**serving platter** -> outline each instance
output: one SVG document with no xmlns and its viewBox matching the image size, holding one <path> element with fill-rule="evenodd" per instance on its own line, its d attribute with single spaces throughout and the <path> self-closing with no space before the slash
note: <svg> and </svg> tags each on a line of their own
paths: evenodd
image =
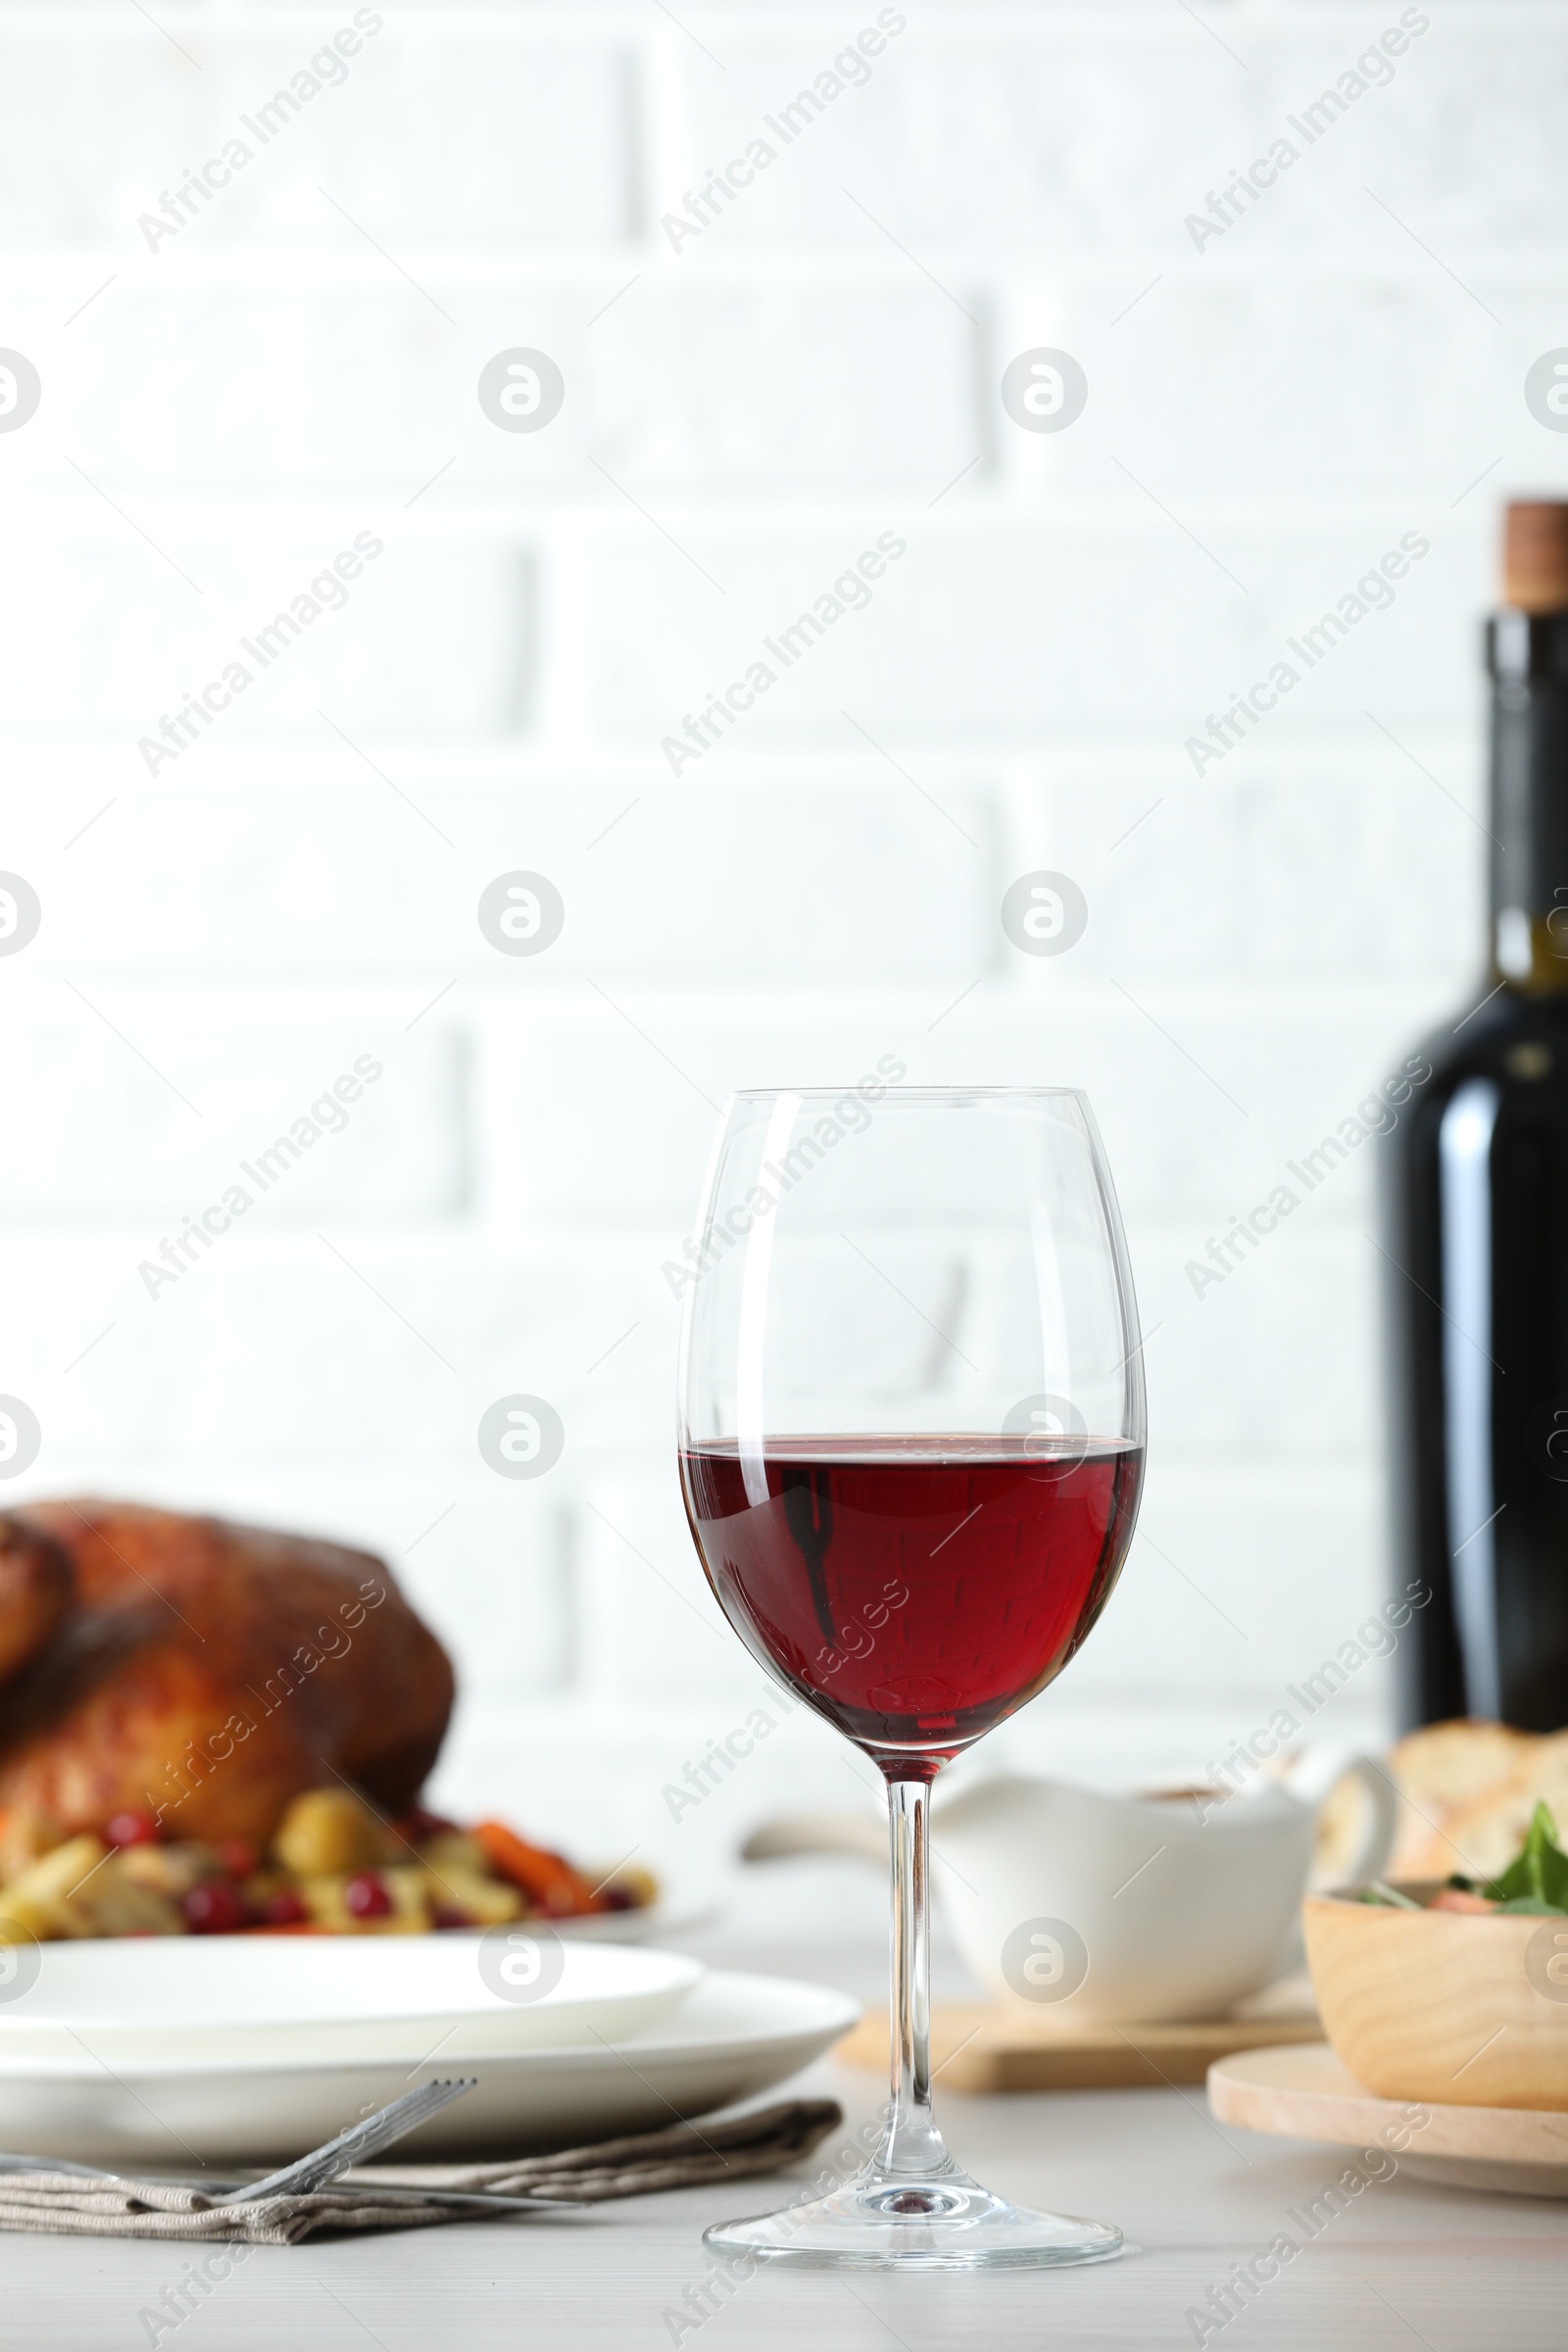
<svg viewBox="0 0 1568 2352">
<path fill-rule="evenodd" d="M 405 2057 L 321 2055 L 285 2062 L 252 2056 L 134 2057 L 110 2063 L 81 2046 L 69 2056 L 31 2055 L 0 2042 L 0 2143 L 6 2150 L 189 2172 L 193 2163 L 266 2162 L 306 2151 L 432 2075 L 460 2072 L 476 2077 L 476 2087 L 398 2145 L 398 2161 L 562 2147 L 709 2113 L 770 2088 L 809 2063 L 855 2024 L 858 2005 L 837 1991 L 786 1980 L 710 1971 L 656 2024 L 621 2039 L 587 2033 L 580 2045 L 466 2053 L 455 2065 L 440 2047 L 412 2067 Z"/>
<path fill-rule="evenodd" d="M 1376 2096 L 1350 2075 L 1326 2041 L 1249 2050 L 1224 2058 L 1208 2069 L 1208 2105 L 1216 2120 L 1262 2133 L 1359 2148 L 1388 2148 L 1401 2174 L 1456 2187 L 1547 2197 L 1568 2197 L 1568 2112 L 1392 2100 Z"/>
</svg>

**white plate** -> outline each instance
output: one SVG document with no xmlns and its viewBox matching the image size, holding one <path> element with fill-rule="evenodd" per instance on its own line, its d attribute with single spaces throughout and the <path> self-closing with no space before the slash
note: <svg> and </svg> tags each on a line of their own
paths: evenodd
<svg viewBox="0 0 1568 2352">
<path fill-rule="evenodd" d="M 394 2161 L 571 2145 L 699 2116 L 763 2091 L 798 2072 L 847 2032 L 858 2016 L 858 2004 L 837 1991 L 784 1980 L 710 1971 L 675 2012 L 626 2042 L 464 2056 L 463 2071 L 477 2076 L 477 2087 L 398 2145 Z M 444 2051 L 426 2066 L 366 2059 L 279 2065 L 132 2060 L 110 2068 L 78 2048 L 73 2059 L 24 2056 L 10 2044 L 0 2049 L 0 2143 L 6 2150 L 189 2172 L 196 2162 L 262 2162 L 303 2153 L 431 2075 L 447 2071 Z"/>
<path fill-rule="evenodd" d="M 676 2007 L 704 1974 L 701 1964 L 679 1954 L 543 1938 L 508 1956 L 477 1933 L 388 1937 L 254 1937 L 124 1938 L 49 1943 L 23 1953 L 23 1966 L 38 1965 L 35 1981 L 0 2003 L 0 2057 L 70 2058 L 87 2051 L 107 2062 L 291 2063 L 321 2058 L 420 2060 L 437 2051 L 443 2064 L 476 2051 L 566 2046 L 634 2035 Z M 496 1971 L 503 1956 L 514 1973 L 514 1994 Z"/>
</svg>

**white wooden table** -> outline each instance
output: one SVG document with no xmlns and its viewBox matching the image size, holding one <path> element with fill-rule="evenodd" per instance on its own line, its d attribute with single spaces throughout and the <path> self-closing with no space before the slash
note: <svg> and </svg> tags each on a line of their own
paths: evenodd
<svg viewBox="0 0 1568 2352">
<path fill-rule="evenodd" d="M 560 2219 L 454 2228 L 287 2250 L 263 2248 L 177 2326 L 156 2331 L 141 2317 L 180 2276 L 185 2258 L 159 2244 L 0 2237 L 0 2343 L 89 2352 L 146 2344 L 335 2352 L 509 2346 L 627 2352 L 680 2344 L 788 2352 L 1149 2352 L 1198 2341 L 1188 2316 L 1238 2262 L 1260 2250 L 1340 2169 L 1333 2151 L 1223 2132 L 1209 2121 L 1200 2091 L 1120 2091 L 947 2100 L 942 2115 L 954 2151 L 984 2180 L 1017 2199 L 1116 2220 L 1129 2239 L 1124 2259 L 1102 2269 L 971 2279 L 760 2271 L 727 2294 L 715 2294 L 700 2230 L 710 2220 L 785 2201 L 781 2179 L 629 2201 Z M 1385 2352 L 1425 2344 L 1434 2352 L 1561 2352 L 1568 2343 L 1568 2204 L 1459 2193 L 1397 2178 L 1367 2188 L 1288 2270 L 1207 2343 L 1307 2352 Z M 739 1927 L 692 1943 L 715 1961 L 838 1982 L 868 1998 L 879 1990 L 878 1893 L 851 1865 L 788 1865 Z M 822 2062 L 798 2086 L 842 2100 L 848 2132 L 879 2104 L 876 2079 Z M 938 1990 L 957 1998 L 971 1991 L 947 1966 Z M 842 2141 L 838 2134 L 810 2162 L 816 2170 Z"/>
</svg>

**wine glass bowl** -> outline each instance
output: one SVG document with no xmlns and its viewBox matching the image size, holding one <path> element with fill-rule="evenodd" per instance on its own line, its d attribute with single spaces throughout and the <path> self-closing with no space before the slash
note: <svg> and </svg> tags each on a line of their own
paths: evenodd
<svg viewBox="0 0 1568 2352">
<path fill-rule="evenodd" d="M 1118 1570 L 1138 1490 L 1142 1458 L 1135 1447 L 1103 1446 L 1055 1457 L 1016 1435 L 965 1432 L 938 1438 L 799 1436 L 771 1441 L 760 1458 L 757 1499 L 748 1494 L 740 1447 L 693 1446 L 682 1453 L 683 1482 L 694 1534 L 721 1608 L 755 1654 L 883 1766 L 935 1770 L 1043 1690 L 1066 1664 L 1099 1615 Z"/>
<path fill-rule="evenodd" d="M 1113 1192 L 1086 1099 L 1072 1090 L 865 1088 L 850 1096 L 801 1088 L 733 1097 L 710 1167 L 682 1332 L 678 1455 L 688 1517 L 703 1566 L 727 1620 L 760 1662 L 878 1763 L 890 1790 L 895 1903 L 893 2097 L 884 2143 L 860 2177 L 833 2195 L 707 2233 L 718 2249 L 790 2263 L 977 2268 L 1106 2259 L 1121 2243 L 1113 2229 L 1013 2208 L 967 2180 L 946 2152 L 931 2116 L 927 2050 L 926 1798 L 942 1765 L 1044 1690 L 1067 1664 L 1103 1607 L 1130 1543 L 1144 1464 L 1144 1394 L 1131 1281 Z"/>
</svg>

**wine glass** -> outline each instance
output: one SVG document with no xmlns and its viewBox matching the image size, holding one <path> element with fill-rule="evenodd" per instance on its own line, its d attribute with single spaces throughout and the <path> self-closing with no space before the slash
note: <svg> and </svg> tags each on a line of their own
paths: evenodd
<svg viewBox="0 0 1568 2352">
<path fill-rule="evenodd" d="M 730 1624 L 760 1664 L 871 1756 L 886 1778 L 891 1811 L 894 2007 L 891 2115 L 877 2154 L 836 2192 L 706 2232 L 717 2251 L 793 2264 L 976 2269 L 1109 2260 L 1122 2238 L 1110 2226 L 1018 2209 L 968 2179 L 948 2153 L 932 2116 L 928 2047 L 927 1799 L 938 1770 L 1055 1679 L 1099 1617 L 1130 1544 L 1144 1464 L 1145 1396 L 1131 1278 L 1110 1176 L 1086 1097 L 1068 1089 L 888 1087 L 870 1079 L 850 1090 L 745 1091 L 731 1099 L 714 1145 L 685 1294 L 679 1405 L 680 1470 L 689 1522 L 707 1577 Z"/>
</svg>

